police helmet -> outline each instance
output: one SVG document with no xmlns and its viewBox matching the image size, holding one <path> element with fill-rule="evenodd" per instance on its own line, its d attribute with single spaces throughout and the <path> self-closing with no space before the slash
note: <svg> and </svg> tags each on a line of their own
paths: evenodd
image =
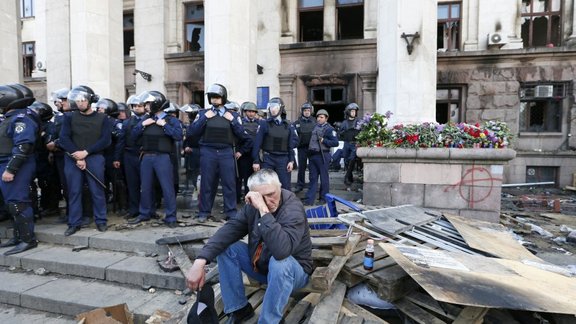
<svg viewBox="0 0 576 324">
<path fill-rule="evenodd" d="M 91 104 L 98 102 L 99 98 L 90 87 L 82 85 L 74 87 L 68 94 L 67 99 L 70 104 L 71 110 L 77 110 L 78 108 L 76 101 L 86 101 Z"/>
<path fill-rule="evenodd" d="M 352 110 L 356 110 L 356 113 L 358 113 L 359 107 L 356 103 L 349 103 L 345 108 L 344 112 L 346 116 L 346 117 L 350 117 L 350 111 Z"/>
<path fill-rule="evenodd" d="M 302 114 L 305 109 L 310 109 L 310 113 L 313 114 L 314 112 L 314 107 L 310 102 L 307 102 L 303 103 L 300 109 Z"/>
<path fill-rule="evenodd" d="M 150 113 L 153 114 L 161 110 L 163 110 L 169 107 L 170 103 L 162 93 L 158 91 L 152 90 L 154 91 L 145 91 L 139 95 L 139 101 L 143 104 L 150 103 Z"/>
<path fill-rule="evenodd" d="M 227 91 L 226 89 L 223 85 L 216 83 L 209 86 L 206 92 L 209 101 L 210 101 L 212 97 L 220 97 L 222 98 L 222 102 L 225 103 L 227 102 Z"/>
<path fill-rule="evenodd" d="M 141 103 L 139 99 L 139 96 L 135 95 L 130 95 L 126 101 L 127 106 L 128 105 L 130 109 L 134 109 L 133 108 L 134 105 L 138 105 Z"/>
<path fill-rule="evenodd" d="M 240 106 L 237 102 L 233 101 L 229 101 L 224 105 L 227 110 L 232 110 L 236 112 L 238 112 L 240 108 Z"/>
<path fill-rule="evenodd" d="M 11 104 L 18 101 L 23 100 L 24 96 L 21 91 L 15 88 L 4 85 L 0 85 L 0 113 L 5 114 L 8 110 L 13 108 Z"/>
<path fill-rule="evenodd" d="M 321 115 L 325 115 L 327 119 L 329 116 L 328 112 L 324 109 L 320 109 L 316 114 L 316 116 Z"/>
<path fill-rule="evenodd" d="M 119 102 L 117 103 L 119 112 L 124 112 L 128 111 L 128 109 L 127 105 L 123 102 Z"/>
<path fill-rule="evenodd" d="M 277 97 L 272 97 L 269 101 L 267 105 L 267 109 L 269 117 L 278 117 L 276 116 L 281 115 L 285 114 L 285 110 L 284 112 L 285 107 L 283 102 L 281 98 Z"/>
<path fill-rule="evenodd" d="M 36 101 L 35 100 L 28 108 L 32 110 L 37 113 L 39 117 L 42 122 L 48 122 L 54 116 L 54 112 L 52 108 L 47 104 L 42 102 Z"/>
<path fill-rule="evenodd" d="M 180 109 L 179 105 L 178 105 L 174 103 L 170 102 L 168 106 L 168 107 L 163 110 L 166 113 L 177 113 Z"/>
<path fill-rule="evenodd" d="M 13 83 L 8 85 L 8 86 L 18 90 L 23 94 L 23 98 L 15 101 L 11 103 L 10 109 L 18 109 L 25 108 L 31 105 L 35 100 L 34 95 L 31 89 L 26 86 L 22 84 L 17 83 Z"/>
<path fill-rule="evenodd" d="M 248 101 L 243 103 L 242 103 L 241 107 L 241 111 L 251 111 L 258 112 L 258 109 L 255 103 Z"/>
<path fill-rule="evenodd" d="M 51 93 L 51 100 L 54 102 L 60 102 L 63 100 L 67 100 L 67 96 L 70 90 L 71 89 L 65 88 L 61 88 Z"/>
<path fill-rule="evenodd" d="M 195 119 L 198 113 L 201 108 L 198 104 L 188 104 L 181 107 L 181 111 L 188 114 L 189 120 L 192 121 Z"/>
<path fill-rule="evenodd" d="M 116 102 L 110 99 L 106 98 L 101 98 L 96 104 L 96 108 L 97 110 L 102 109 L 106 115 L 107 115 L 113 118 L 117 118 L 119 114 L 119 111 L 118 106 Z"/>
</svg>

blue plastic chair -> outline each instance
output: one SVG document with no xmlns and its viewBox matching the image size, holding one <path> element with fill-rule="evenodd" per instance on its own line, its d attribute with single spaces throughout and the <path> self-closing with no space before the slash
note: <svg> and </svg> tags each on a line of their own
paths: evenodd
<svg viewBox="0 0 576 324">
<path fill-rule="evenodd" d="M 358 207 L 351 202 L 340 197 L 327 193 L 325 197 L 326 204 L 313 208 L 306 210 L 307 218 L 315 218 L 338 217 L 338 212 L 336 206 L 336 202 L 340 203 L 348 207 L 354 211 L 359 212 L 363 210 Z M 311 229 L 346 229 L 346 226 L 344 224 L 336 222 L 336 224 L 315 224 L 309 225 Z"/>
</svg>

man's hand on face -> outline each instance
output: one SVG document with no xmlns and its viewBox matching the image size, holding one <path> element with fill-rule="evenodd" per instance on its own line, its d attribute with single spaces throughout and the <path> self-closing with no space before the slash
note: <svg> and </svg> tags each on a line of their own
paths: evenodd
<svg viewBox="0 0 576 324">
<path fill-rule="evenodd" d="M 206 259 L 196 259 L 191 267 L 185 275 L 186 279 L 186 283 L 187 287 L 193 291 L 201 290 L 205 283 L 205 272 L 204 268 L 206 264 Z"/>
<path fill-rule="evenodd" d="M 265 214 L 270 212 L 268 207 L 265 202 L 263 196 L 258 192 L 254 191 L 250 191 L 245 197 L 245 203 L 251 205 L 255 208 L 259 210 L 261 217 Z"/>
</svg>

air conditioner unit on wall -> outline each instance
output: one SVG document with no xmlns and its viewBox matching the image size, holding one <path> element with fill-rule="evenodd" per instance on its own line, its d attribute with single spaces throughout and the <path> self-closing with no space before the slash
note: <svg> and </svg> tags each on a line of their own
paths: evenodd
<svg viewBox="0 0 576 324">
<path fill-rule="evenodd" d="M 488 45 L 502 45 L 507 44 L 507 40 L 502 33 L 491 33 L 489 34 L 488 35 Z"/>
<path fill-rule="evenodd" d="M 534 97 L 543 98 L 548 98 L 553 97 L 553 85 L 539 85 L 534 87 Z"/>
</svg>

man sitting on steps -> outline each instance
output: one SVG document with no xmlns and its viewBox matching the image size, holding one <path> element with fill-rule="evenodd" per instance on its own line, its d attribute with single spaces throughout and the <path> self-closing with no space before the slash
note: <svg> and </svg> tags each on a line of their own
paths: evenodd
<svg viewBox="0 0 576 324">
<path fill-rule="evenodd" d="M 191 268 L 186 275 L 187 286 L 194 291 L 202 288 L 205 282 L 204 266 L 216 258 L 219 268 L 220 280 L 224 310 L 229 316 L 227 323 L 239 323 L 253 316 L 254 311 L 246 298 L 242 278 L 242 272 L 267 286 L 258 323 L 279 323 L 291 292 L 306 285 L 313 270 L 311 251 L 312 246 L 308 223 L 302 203 L 291 191 L 283 189 L 276 173 L 268 169 L 262 169 L 249 177 L 248 182 L 249 191 L 245 198 L 246 204 L 235 218 L 228 220 L 210 239 L 199 253 Z M 240 241 L 248 233 L 248 244 Z"/>
</svg>

